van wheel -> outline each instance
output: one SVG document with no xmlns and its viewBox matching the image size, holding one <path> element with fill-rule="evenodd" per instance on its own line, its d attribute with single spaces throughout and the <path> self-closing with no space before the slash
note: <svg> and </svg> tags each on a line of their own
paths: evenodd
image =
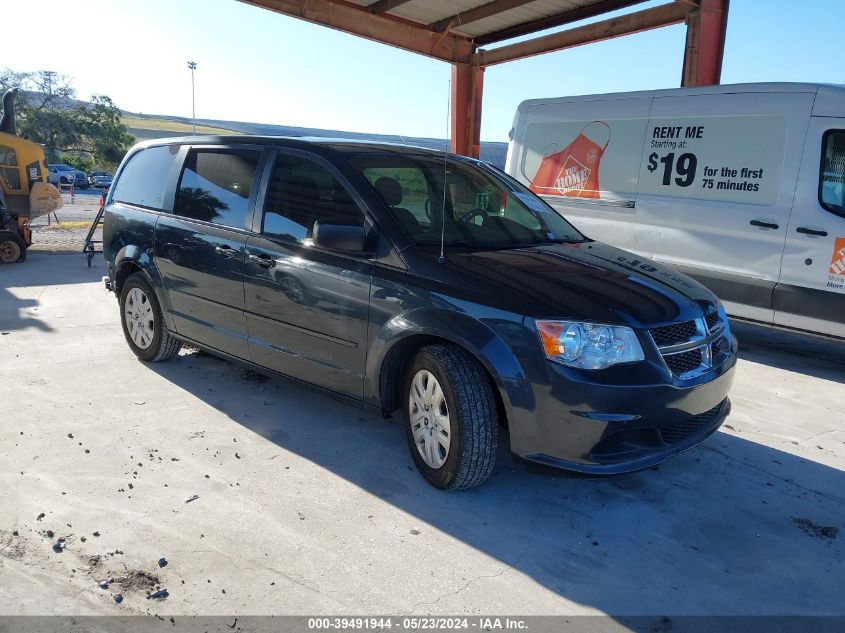
<svg viewBox="0 0 845 633">
<path fill-rule="evenodd" d="M 468 353 L 462 349 L 452 345 L 433 345 L 420 349 L 409 368 L 404 381 L 404 415 L 406 435 L 411 453 L 418 470 L 429 483 L 438 488 L 446 490 L 470 488 L 481 484 L 489 477 L 495 464 L 498 426 L 496 406 L 491 383 L 480 364 Z"/>
<path fill-rule="evenodd" d="M 134 354 L 141 360 L 152 362 L 168 360 L 178 354 L 182 344 L 169 333 L 164 322 L 162 312 L 154 293 L 142 273 L 134 273 L 125 280 L 121 292 L 120 300 L 121 322 L 126 340 Z"/>
</svg>

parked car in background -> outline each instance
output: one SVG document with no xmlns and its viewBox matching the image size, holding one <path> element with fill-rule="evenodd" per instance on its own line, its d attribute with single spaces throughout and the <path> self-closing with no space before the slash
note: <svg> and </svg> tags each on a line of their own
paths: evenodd
<svg viewBox="0 0 845 633">
<path fill-rule="evenodd" d="M 49 182 L 54 185 L 65 184 L 73 184 L 75 188 L 86 189 L 89 187 L 88 176 L 83 172 L 65 164 L 48 164 L 48 170 Z"/>
<path fill-rule="evenodd" d="M 145 362 L 174 358 L 184 342 L 265 370 L 287 375 L 377 407 L 386 415 L 400 409 L 412 459 L 428 483 L 445 490 L 481 484 L 493 471 L 500 427 L 508 429 L 510 450 L 521 459 L 587 473 L 619 473 L 648 468 L 701 442 L 718 429 L 730 411 L 729 392 L 736 362 L 736 342 L 719 299 L 703 286 L 678 272 L 584 236 L 525 186 L 484 162 L 419 148 L 374 143 L 223 136 L 150 141 L 135 147 L 123 161 L 105 204 L 103 250 L 109 273 L 104 283 L 118 295 L 124 337 L 133 353 Z"/>
<path fill-rule="evenodd" d="M 110 187 L 112 183 L 112 174 L 107 171 L 92 171 L 89 177 L 89 181 L 90 185 L 97 188 Z"/>
</svg>

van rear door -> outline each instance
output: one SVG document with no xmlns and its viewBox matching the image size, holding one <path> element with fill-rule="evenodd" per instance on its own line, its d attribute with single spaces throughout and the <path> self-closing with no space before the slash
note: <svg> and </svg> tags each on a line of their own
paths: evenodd
<svg viewBox="0 0 845 633">
<path fill-rule="evenodd" d="M 788 227 L 780 281 L 774 295 L 775 324 L 823 333 L 845 338 L 845 118 L 811 117 L 801 170 L 797 185 L 795 202 Z"/>
<path fill-rule="evenodd" d="M 686 272 L 713 290 L 726 303 L 729 314 L 770 323 L 774 320 L 772 297 L 779 277 L 787 229 L 813 95 L 810 91 L 782 93 L 688 94 L 680 96 L 655 96 L 642 156 L 633 251 L 641 253 Z"/>
</svg>

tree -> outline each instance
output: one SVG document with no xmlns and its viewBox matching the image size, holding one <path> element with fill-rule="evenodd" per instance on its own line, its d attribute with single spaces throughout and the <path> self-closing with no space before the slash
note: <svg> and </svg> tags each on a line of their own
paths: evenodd
<svg viewBox="0 0 845 633">
<path fill-rule="evenodd" d="M 91 103 L 77 106 L 78 110 L 77 114 L 78 130 L 81 136 L 85 150 L 97 160 L 113 164 L 119 163 L 128 148 L 134 141 L 134 137 L 129 134 L 126 126 L 122 123 L 120 111 L 109 97 L 105 95 L 93 95 Z"/>
<path fill-rule="evenodd" d="M 76 100 L 76 92 L 68 76 L 50 71 L 17 72 L 7 69 L 0 70 L 0 90 L 18 86 L 23 93 L 18 96 L 17 113 L 18 134 L 22 137 L 44 145 L 48 156 L 53 160 L 58 160 L 59 155 L 64 153 L 86 158 L 102 165 L 117 165 L 134 140 L 121 120 L 120 111 L 110 98 L 104 95 L 94 95 L 90 103 Z"/>
</svg>

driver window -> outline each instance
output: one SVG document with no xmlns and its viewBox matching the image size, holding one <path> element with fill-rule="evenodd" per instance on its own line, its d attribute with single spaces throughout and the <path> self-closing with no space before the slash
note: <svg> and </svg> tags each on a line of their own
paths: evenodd
<svg viewBox="0 0 845 633">
<path fill-rule="evenodd" d="M 341 183 L 323 166 L 309 159 L 281 154 L 277 160 L 264 205 L 262 234 L 271 237 L 304 244 L 310 243 L 315 222 L 356 226 L 364 226 L 364 214 Z"/>
</svg>

